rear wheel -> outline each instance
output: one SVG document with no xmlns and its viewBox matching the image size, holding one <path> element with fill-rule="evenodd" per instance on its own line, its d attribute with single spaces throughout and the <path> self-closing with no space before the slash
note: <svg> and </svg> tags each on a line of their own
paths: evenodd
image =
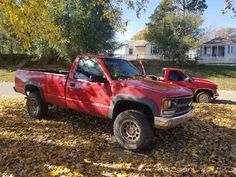
<svg viewBox="0 0 236 177">
<path fill-rule="evenodd" d="M 27 110 L 29 114 L 32 118 L 40 118 L 44 117 L 47 113 L 48 109 L 48 105 L 43 101 L 41 97 L 37 92 L 33 92 L 32 94 L 31 92 L 27 98 L 27 100 L 26 107 L 27 105 Z"/>
<path fill-rule="evenodd" d="M 209 103 L 211 101 L 211 97 L 209 93 L 205 91 L 201 91 L 203 92 L 198 93 L 196 97 L 196 102 L 201 103 Z"/>
<path fill-rule="evenodd" d="M 150 122 L 146 116 L 141 112 L 134 110 L 129 110 L 123 112 L 119 114 L 114 123 L 114 133 L 115 137 L 120 145 L 124 148 L 131 150 L 140 150 L 145 149 L 149 147 L 153 139 L 153 128 Z"/>
</svg>

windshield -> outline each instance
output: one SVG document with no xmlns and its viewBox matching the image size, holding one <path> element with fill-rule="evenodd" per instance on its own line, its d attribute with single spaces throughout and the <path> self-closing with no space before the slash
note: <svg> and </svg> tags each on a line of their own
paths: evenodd
<svg viewBox="0 0 236 177">
<path fill-rule="evenodd" d="M 142 76 L 135 66 L 133 65 L 129 62 L 125 60 L 121 59 L 103 58 L 103 60 L 113 80 L 114 79 L 120 79 L 125 78 L 123 79 L 130 78 L 137 76 Z"/>
</svg>

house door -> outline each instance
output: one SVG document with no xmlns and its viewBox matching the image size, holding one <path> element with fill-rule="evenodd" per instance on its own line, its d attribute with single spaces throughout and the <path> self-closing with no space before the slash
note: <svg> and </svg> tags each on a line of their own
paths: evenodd
<svg viewBox="0 0 236 177">
<path fill-rule="evenodd" d="M 225 56 L 225 47 L 221 46 L 222 47 L 218 47 L 218 56 L 223 57 Z"/>
<path fill-rule="evenodd" d="M 212 56 L 215 57 L 217 56 L 217 47 L 213 46 L 212 49 Z"/>
</svg>

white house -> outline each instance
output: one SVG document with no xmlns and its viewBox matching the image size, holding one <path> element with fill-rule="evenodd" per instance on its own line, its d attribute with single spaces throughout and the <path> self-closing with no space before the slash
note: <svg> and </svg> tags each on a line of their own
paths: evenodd
<svg viewBox="0 0 236 177">
<path fill-rule="evenodd" d="M 218 37 L 202 44 L 200 54 L 200 62 L 203 63 L 236 63 L 236 39 L 227 39 Z"/>
<path fill-rule="evenodd" d="M 150 59 L 152 60 L 154 59 L 159 60 L 164 58 L 160 55 L 160 54 L 159 50 L 157 46 L 153 45 L 148 42 L 144 40 L 129 40 L 131 41 L 126 41 L 125 43 L 119 50 L 115 51 L 115 56 L 123 58 L 129 60 L 140 60 L 146 59 L 146 60 Z M 191 49 L 185 54 L 188 55 L 189 59 L 195 59 L 198 55 L 198 50 L 196 49 Z"/>
<path fill-rule="evenodd" d="M 124 45 L 118 50 L 115 53 L 115 54 L 117 57 L 121 57 L 128 60 L 148 59 L 160 59 L 161 57 L 159 54 L 158 48 L 154 45 L 151 45 L 151 44 L 144 40 L 129 40 L 131 41 L 126 41 Z"/>
</svg>

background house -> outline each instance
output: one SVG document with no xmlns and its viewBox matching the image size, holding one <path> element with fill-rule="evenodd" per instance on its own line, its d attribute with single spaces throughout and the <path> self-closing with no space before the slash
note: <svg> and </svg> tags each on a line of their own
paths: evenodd
<svg viewBox="0 0 236 177">
<path fill-rule="evenodd" d="M 200 54 L 200 62 L 203 63 L 236 63 L 236 39 L 228 39 L 220 37 L 218 37 L 202 44 Z"/>
<path fill-rule="evenodd" d="M 115 52 L 115 56 L 123 58 L 129 60 L 147 59 L 159 59 L 162 57 L 159 55 L 159 51 L 158 48 L 154 45 L 152 45 L 148 42 L 144 40 L 129 40 L 131 41 L 126 41 L 122 47 L 118 50 Z"/>
<path fill-rule="evenodd" d="M 128 40 L 130 41 L 126 41 L 122 47 L 116 51 L 115 52 L 115 56 L 123 58 L 127 60 L 137 60 L 141 59 L 150 60 L 158 60 L 163 59 L 161 55 L 157 46 L 153 45 L 148 42 L 144 40 Z M 199 56 L 197 55 L 199 54 L 198 49 L 191 49 L 185 54 L 187 55 L 189 59 L 194 59 Z"/>
</svg>

